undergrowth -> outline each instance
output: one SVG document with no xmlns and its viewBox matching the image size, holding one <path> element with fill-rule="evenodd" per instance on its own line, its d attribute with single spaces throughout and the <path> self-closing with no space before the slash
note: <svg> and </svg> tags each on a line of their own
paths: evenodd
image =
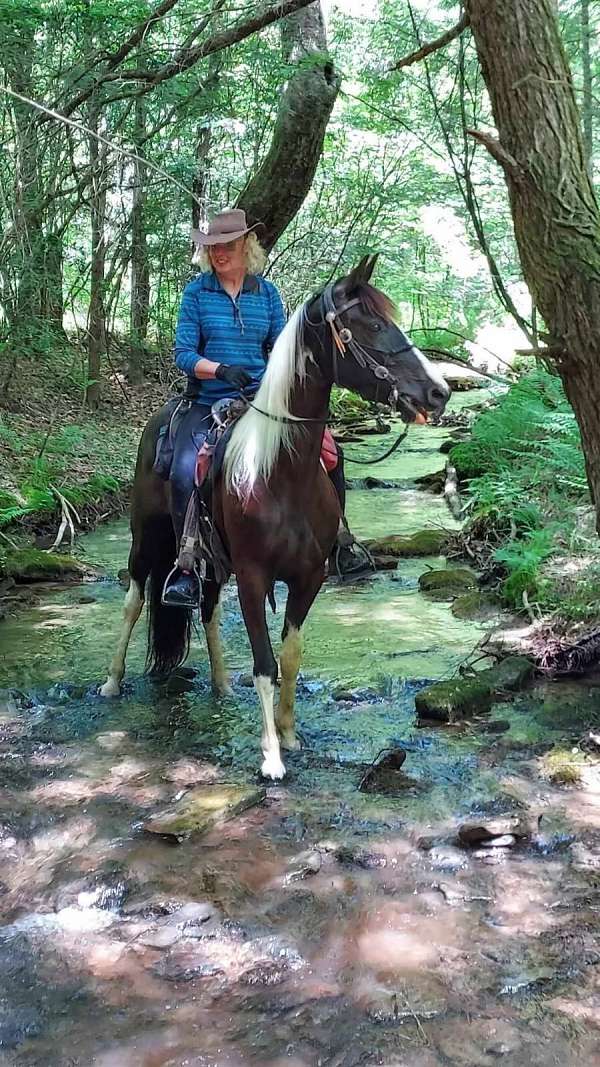
<svg viewBox="0 0 600 1067">
<path fill-rule="evenodd" d="M 467 479 L 471 506 L 471 527 L 493 530 L 495 546 L 491 559 L 504 573 L 500 591 L 507 605 L 522 609 L 525 603 L 537 604 L 542 612 L 554 611 L 573 621 L 592 621 L 598 614 L 596 590 L 600 590 L 600 549 L 591 525 L 592 513 L 579 432 L 574 414 L 565 396 L 560 379 L 539 367 L 517 381 L 495 407 L 479 416 L 474 423 L 471 441 L 457 445 L 449 455 L 463 479 Z"/>
</svg>

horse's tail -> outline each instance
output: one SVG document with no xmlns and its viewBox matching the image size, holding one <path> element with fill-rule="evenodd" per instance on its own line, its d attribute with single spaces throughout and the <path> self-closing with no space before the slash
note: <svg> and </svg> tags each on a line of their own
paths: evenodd
<svg viewBox="0 0 600 1067">
<path fill-rule="evenodd" d="M 162 551 L 155 555 L 149 577 L 148 640 L 146 670 L 156 674 L 166 674 L 182 664 L 188 655 L 191 631 L 191 610 L 162 605 L 162 595 L 164 584 L 173 564 L 176 548 L 174 534 L 171 545 L 162 547 Z"/>
</svg>

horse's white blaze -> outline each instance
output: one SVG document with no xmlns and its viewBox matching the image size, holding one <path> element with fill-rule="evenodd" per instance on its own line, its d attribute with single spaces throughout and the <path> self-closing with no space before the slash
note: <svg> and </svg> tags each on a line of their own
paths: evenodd
<svg viewBox="0 0 600 1067">
<path fill-rule="evenodd" d="M 423 367 L 431 381 L 431 385 L 437 385 L 442 392 L 448 395 L 450 394 L 450 389 L 445 379 L 432 361 L 430 361 L 420 349 L 413 345 L 413 352 Z"/>
<path fill-rule="evenodd" d="M 261 768 L 262 776 L 273 779 L 282 779 L 285 775 L 285 767 L 281 759 L 280 746 L 275 726 L 274 709 L 274 700 L 275 686 L 270 677 L 258 675 L 254 677 L 254 684 L 261 706 L 263 725 L 261 741 L 263 756 L 263 762 Z"/>
<path fill-rule="evenodd" d="M 283 642 L 280 655 L 281 681 L 279 703 L 276 713 L 276 722 L 282 746 L 288 750 L 297 750 L 300 746 L 295 734 L 295 718 L 294 711 L 296 687 L 296 683 L 302 655 L 302 631 L 290 626 Z"/>
<path fill-rule="evenodd" d="M 111 697 L 118 696 L 120 692 L 120 685 L 125 672 L 125 659 L 132 631 L 141 613 L 144 602 L 143 593 L 136 581 L 132 578 L 125 598 L 123 612 L 123 624 L 118 644 L 111 662 L 107 679 L 99 691 L 103 697 Z"/>
<path fill-rule="evenodd" d="M 213 687 L 217 693 L 224 696 L 232 692 L 224 660 L 222 644 L 220 634 L 220 606 L 217 602 L 214 608 L 211 620 L 204 625 L 211 670 L 211 678 Z"/>
<path fill-rule="evenodd" d="M 295 382 L 304 380 L 308 354 L 301 344 L 303 305 L 293 313 L 274 345 L 259 389 L 253 402 L 257 407 L 275 417 L 269 418 L 252 408 L 235 424 L 227 450 L 224 467 L 227 488 L 234 491 L 243 500 L 251 495 L 258 479 L 267 480 L 282 448 L 292 452 L 295 427 L 282 419 L 293 420 L 289 407 Z"/>
</svg>

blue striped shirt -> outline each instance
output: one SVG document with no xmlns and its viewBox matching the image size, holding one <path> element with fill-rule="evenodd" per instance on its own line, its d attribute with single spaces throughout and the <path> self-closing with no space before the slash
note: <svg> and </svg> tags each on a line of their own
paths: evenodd
<svg viewBox="0 0 600 1067">
<path fill-rule="evenodd" d="M 194 381 L 199 401 L 211 404 L 217 400 L 232 395 L 232 386 L 218 379 L 197 380 L 194 375 L 194 367 L 201 357 L 215 362 L 243 367 L 252 377 L 252 384 L 257 388 L 263 375 L 269 353 L 286 320 L 281 297 L 276 287 L 261 275 L 247 275 L 236 301 L 223 289 L 214 271 L 199 275 L 185 287 L 180 307 L 175 339 L 175 360 L 178 367 Z"/>
</svg>

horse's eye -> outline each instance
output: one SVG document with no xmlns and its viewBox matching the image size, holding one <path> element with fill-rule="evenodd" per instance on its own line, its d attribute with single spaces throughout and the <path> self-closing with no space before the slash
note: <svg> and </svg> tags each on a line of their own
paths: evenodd
<svg viewBox="0 0 600 1067">
<path fill-rule="evenodd" d="M 372 324 L 372 328 L 374 332 L 379 332 L 381 329 L 381 325 L 377 322 L 373 322 Z"/>
</svg>

